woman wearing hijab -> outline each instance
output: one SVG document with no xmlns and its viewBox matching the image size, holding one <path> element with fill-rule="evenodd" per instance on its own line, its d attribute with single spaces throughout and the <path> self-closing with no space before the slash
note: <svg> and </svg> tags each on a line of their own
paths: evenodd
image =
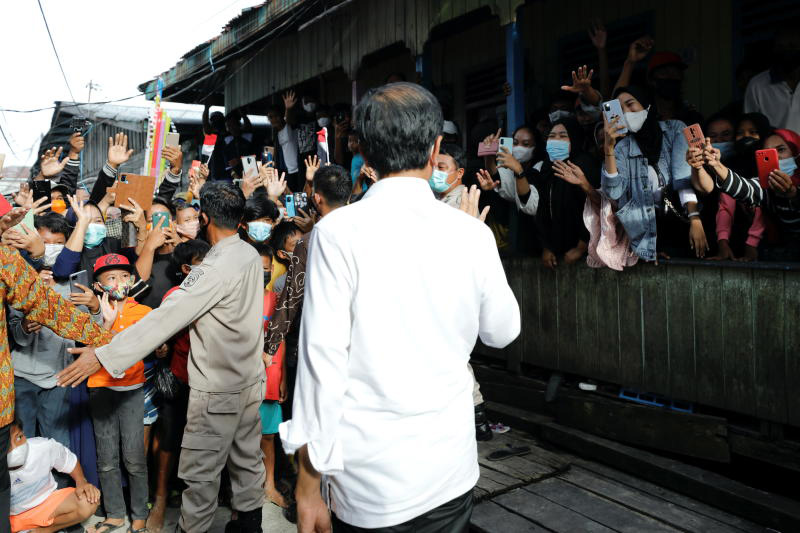
<svg viewBox="0 0 800 533">
<path fill-rule="evenodd" d="M 691 169 L 685 158 L 688 147 L 683 131 L 685 124 L 676 120 L 659 121 L 656 109 L 643 89 L 633 86 L 618 88 L 613 95 L 620 101 L 624 119 L 616 118 L 606 125 L 602 190 L 618 207 L 616 214 L 630 239 L 632 251 L 645 261 L 656 261 L 659 253 L 669 256 L 664 251 L 681 254 L 685 249 L 687 233 L 690 247 L 698 257 L 704 257 L 708 246 L 691 181 Z"/>
<path fill-rule="evenodd" d="M 532 185 L 536 188 L 540 201 L 536 216 L 537 235 L 542 248 L 542 263 L 549 268 L 555 268 L 561 258 L 567 264 L 572 264 L 580 260 L 586 252 L 589 240 L 589 233 L 583 222 L 583 212 L 586 196 L 581 187 L 559 178 L 554 171 L 555 162 L 573 163 L 578 166 L 594 188 L 598 186 L 598 174 L 590 156 L 583 150 L 584 138 L 582 129 L 574 118 L 565 118 L 555 122 L 549 132 L 546 144 L 546 155 L 543 161 L 535 165 L 531 178 Z"/>
</svg>

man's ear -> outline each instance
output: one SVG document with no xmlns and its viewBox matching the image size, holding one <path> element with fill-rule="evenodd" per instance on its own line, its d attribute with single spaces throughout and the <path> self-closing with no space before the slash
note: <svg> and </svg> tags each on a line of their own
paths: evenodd
<svg viewBox="0 0 800 533">
<path fill-rule="evenodd" d="M 464 168 L 460 168 L 458 169 L 457 170 L 457 180 L 462 180 L 465 172 L 465 170 Z"/>
<path fill-rule="evenodd" d="M 191 266 L 186 264 L 182 264 L 180 268 L 181 268 L 181 272 L 185 275 L 187 275 L 189 274 L 191 270 Z"/>
</svg>

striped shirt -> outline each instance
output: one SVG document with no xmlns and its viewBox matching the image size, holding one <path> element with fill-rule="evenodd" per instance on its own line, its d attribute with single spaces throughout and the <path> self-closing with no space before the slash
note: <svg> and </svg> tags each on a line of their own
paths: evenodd
<svg viewBox="0 0 800 533">
<path fill-rule="evenodd" d="M 729 168 L 728 177 L 723 181 L 714 173 L 717 187 L 723 192 L 738 200 L 740 200 L 753 207 L 763 206 L 771 210 L 779 220 L 783 229 L 790 233 L 800 233 L 800 195 L 790 199 L 778 195 L 770 189 L 766 190 L 762 188 L 758 178 L 744 178 Z"/>
</svg>

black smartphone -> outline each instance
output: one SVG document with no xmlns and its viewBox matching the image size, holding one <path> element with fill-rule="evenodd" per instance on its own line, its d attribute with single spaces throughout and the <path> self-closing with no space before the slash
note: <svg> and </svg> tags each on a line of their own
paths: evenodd
<svg viewBox="0 0 800 533">
<path fill-rule="evenodd" d="M 47 199 L 45 203 L 48 203 L 50 198 L 51 192 L 51 182 L 48 180 L 36 180 L 32 182 L 33 200 L 35 201 L 43 197 Z"/>
<path fill-rule="evenodd" d="M 88 274 L 86 270 L 81 270 L 83 271 L 76 272 L 70 275 L 69 279 L 70 289 L 70 293 L 83 293 L 83 289 L 78 288 L 75 284 L 79 284 L 89 289 L 89 283 Z"/>
<path fill-rule="evenodd" d="M 71 121 L 71 128 L 74 132 L 83 134 L 83 133 L 88 127 L 88 121 L 85 117 L 79 116 L 74 116 Z"/>
</svg>

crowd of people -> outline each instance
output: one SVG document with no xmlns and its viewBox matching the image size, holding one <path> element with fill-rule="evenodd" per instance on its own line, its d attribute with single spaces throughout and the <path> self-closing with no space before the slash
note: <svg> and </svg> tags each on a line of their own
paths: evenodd
<svg viewBox="0 0 800 533">
<path fill-rule="evenodd" d="M 5 490 L 12 531 L 58 531 L 88 519 L 102 502 L 102 519 L 88 531 L 108 533 L 127 527 L 135 533 L 162 530 L 167 507 L 182 494 L 182 531 L 208 531 L 219 497 L 234 509 L 232 529 L 259 532 L 264 499 L 285 508 L 287 519 L 297 520 L 295 496 L 307 498 L 299 513 L 318 521 L 319 472 L 333 477 L 338 526 L 383 527 L 413 519 L 420 508 L 408 495 L 408 486 L 461 513 L 469 507 L 460 495 L 474 481 L 475 469 L 461 467 L 474 457 L 474 441 L 492 438 L 480 391 L 467 361 L 476 337 L 493 346 L 506 346 L 519 332 L 519 311 L 504 278 L 497 250 L 507 244 L 509 212 L 518 211 L 526 250 L 538 253 L 548 269 L 580 262 L 617 269 L 665 257 L 753 260 L 800 260 L 800 170 L 800 111 L 793 91 L 800 81 L 800 38 L 791 31 L 777 34 L 770 69 L 749 79 L 744 100 L 705 118 L 683 99 L 682 85 L 687 65 L 673 52 L 656 52 L 649 36 L 634 41 L 616 84 L 609 80 L 605 30 L 598 25 L 589 34 L 599 53 L 598 90 L 593 70 L 580 66 L 547 107 L 532 113 L 530 123 L 505 132 L 488 122 L 475 127 L 493 131 L 465 149 L 459 126 L 445 117 L 431 94 L 395 74 L 353 109 L 289 91 L 267 112 L 274 138 L 259 140 L 243 112 L 204 114 L 204 129 L 218 138 L 209 162 L 189 171 L 188 189 L 181 191 L 184 155 L 179 147 L 164 149 L 169 167 L 146 210 L 134 198 L 117 198 L 117 174 L 133 153 L 124 134 L 109 138 L 107 160 L 91 191 L 77 186 L 83 136 L 73 133 L 68 147 L 46 150 L 38 174 L 12 198 L 16 207 L 0 219 L 5 297 L 0 416 L 10 445 Z M 453 490 L 440 491 L 437 470 L 409 463 L 399 436 L 404 431 L 453 459 Z M 428 353 L 445 354 L 423 379 L 407 361 Z M 760 180 L 757 150 L 775 148 L 779 166 Z M 427 391 L 429 403 L 392 404 L 408 388 Z M 424 310 L 402 303 L 442 292 L 443 305 Z M 471 394 L 468 435 L 463 429 L 464 404 L 448 402 Z M 684 130 L 699 123 L 704 136 L 692 145 Z M 36 181 L 50 181 L 50 197 L 35 198 Z M 445 284 L 433 275 L 430 265 L 449 273 Z M 365 460 L 378 447 L 383 451 L 378 465 Z M 638 81 L 636 65 L 648 59 L 645 77 Z M 395 333 L 412 331 L 427 347 Z M 257 168 L 244 170 L 247 155 L 258 159 Z M 435 433 L 422 437 L 429 422 L 442 426 Z M 332 126 L 333 134 L 321 142 L 318 130 Z M 393 505 L 380 506 L 379 495 L 391 494 Z M 403 423 L 396 409 L 420 418 Z M 620 114 L 608 115 L 608 102 L 617 102 Z M 453 315 L 468 323 L 455 326 L 444 318 Z M 355 444 L 368 426 L 369 440 Z M 427 264 L 409 257 L 440 258 Z"/>
</svg>

